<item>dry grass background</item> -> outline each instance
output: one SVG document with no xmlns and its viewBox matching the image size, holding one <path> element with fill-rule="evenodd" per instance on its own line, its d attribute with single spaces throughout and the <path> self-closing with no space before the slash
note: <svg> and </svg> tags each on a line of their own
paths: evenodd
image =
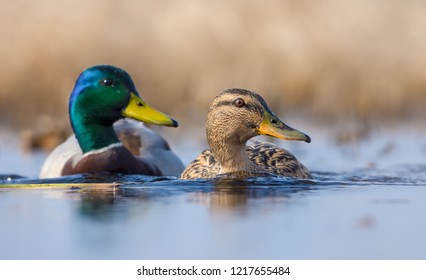
<svg viewBox="0 0 426 280">
<path fill-rule="evenodd" d="M 5 1 L 0 0 L 0 116 L 2 124 L 10 124 L 20 127 L 32 127 L 43 115 L 67 122 L 67 101 L 75 79 L 81 70 L 94 64 L 105 63 L 117 65 L 127 70 L 132 75 L 141 94 L 150 104 L 170 114 L 190 126 L 191 121 L 203 123 L 207 109 L 214 96 L 225 88 L 241 87 L 260 92 L 280 115 L 299 114 L 316 122 L 355 121 L 365 123 L 371 120 L 404 120 L 426 116 L 426 1 L 414 0 L 273 0 L 265 1 L 243 0 L 230 1 L 224 0 L 209 1 L 197 0 L 168 1 L 128 0 L 121 1 L 91 0 L 87 1 L 55 0 L 32 1 L 28 0 Z"/>
</svg>

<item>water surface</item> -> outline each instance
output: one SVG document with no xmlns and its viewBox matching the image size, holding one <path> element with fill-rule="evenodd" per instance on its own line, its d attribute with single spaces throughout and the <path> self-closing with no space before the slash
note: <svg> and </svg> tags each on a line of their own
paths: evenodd
<svg viewBox="0 0 426 280">
<path fill-rule="evenodd" d="M 44 158 L 39 155 L 29 157 L 36 167 L 18 170 L 10 169 L 0 177 L 0 259 L 426 259 L 426 252 L 426 222 L 424 218 L 426 194 L 425 142 L 419 137 L 408 137 L 407 142 L 394 141 L 392 137 L 382 137 L 352 146 L 337 147 L 335 143 L 321 142 L 303 146 L 292 144 L 286 146 L 314 171 L 314 180 L 275 178 L 250 179 L 245 181 L 209 180 L 182 181 L 175 178 L 138 176 L 85 176 L 79 175 L 47 180 L 35 179 L 40 165 L 34 157 Z M 25 187 L 9 184 L 44 184 L 45 187 Z M 15 151 L 16 161 L 26 159 Z M 103 182 L 117 182 L 117 185 L 99 185 Z M 24 176 L 9 176 L 13 173 Z"/>
</svg>

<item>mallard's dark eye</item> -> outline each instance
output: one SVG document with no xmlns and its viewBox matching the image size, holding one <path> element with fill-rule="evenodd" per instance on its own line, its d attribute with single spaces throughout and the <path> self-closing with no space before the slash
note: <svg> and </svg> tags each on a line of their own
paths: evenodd
<svg viewBox="0 0 426 280">
<path fill-rule="evenodd" d="M 114 83 L 112 79 L 104 79 L 100 81 L 102 82 L 101 83 L 106 86 L 113 86 Z"/>
<path fill-rule="evenodd" d="M 234 102 L 233 102 L 236 107 L 240 107 L 239 108 L 244 106 L 245 105 L 245 101 L 241 98 L 236 98 L 238 99 L 234 100 Z"/>
</svg>

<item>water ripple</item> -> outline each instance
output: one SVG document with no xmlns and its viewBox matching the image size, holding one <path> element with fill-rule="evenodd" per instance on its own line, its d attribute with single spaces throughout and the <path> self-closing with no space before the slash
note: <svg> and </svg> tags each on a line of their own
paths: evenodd
<svg viewBox="0 0 426 280">
<path fill-rule="evenodd" d="M 193 191 L 197 189 L 206 190 L 219 187 L 223 189 L 230 188 L 234 189 L 241 188 L 261 189 L 268 188 L 285 188 L 289 190 L 300 189 L 314 189 L 332 187 L 349 187 L 381 185 L 388 186 L 426 186 L 426 180 L 414 178 L 384 175 L 370 174 L 372 172 L 357 172 L 350 173 L 314 172 L 313 179 L 286 178 L 273 176 L 269 177 L 250 178 L 242 180 L 238 180 L 225 178 L 185 180 L 180 180 L 174 177 L 159 177 L 140 175 L 125 175 L 104 173 L 100 174 L 90 175 L 86 174 L 65 176 L 57 178 L 45 179 L 40 179 L 26 178 L 18 175 L 10 174 L 6 174 L 0 175 L 0 186 L 12 188 L 15 187 L 54 187 L 52 186 L 62 187 L 83 186 L 88 187 L 99 184 L 114 185 L 119 186 L 124 189 L 162 189 L 167 188 L 172 190 Z"/>
</svg>

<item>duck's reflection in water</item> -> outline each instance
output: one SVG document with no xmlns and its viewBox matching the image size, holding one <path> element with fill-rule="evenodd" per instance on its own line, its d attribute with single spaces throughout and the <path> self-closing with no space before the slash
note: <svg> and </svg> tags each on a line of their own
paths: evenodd
<svg viewBox="0 0 426 280">
<path fill-rule="evenodd" d="M 141 204 L 138 208 L 142 207 L 147 209 L 151 205 L 160 202 L 167 202 L 168 208 L 181 203 L 198 204 L 206 207 L 213 213 L 227 213 L 232 212 L 240 214 L 244 214 L 248 209 L 261 209 L 265 210 L 277 203 L 285 203 L 293 194 L 312 188 L 310 181 L 302 180 L 269 181 L 269 185 L 267 185 L 265 180 L 244 180 L 238 181 L 227 179 L 219 179 L 221 180 L 199 181 L 187 181 L 179 180 L 159 181 L 136 184 L 131 184 L 119 187 L 109 186 L 110 187 L 88 188 L 80 189 L 73 191 L 76 195 L 80 197 L 79 210 L 82 215 L 97 217 L 105 217 L 119 210 L 120 214 L 125 214 L 130 205 Z"/>
<path fill-rule="evenodd" d="M 295 193 L 307 189 L 302 187 L 298 188 L 294 187 L 280 187 L 276 186 L 266 187 L 254 186 L 248 183 L 245 186 L 243 182 L 234 183 L 236 182 L 222 182 L 214 186 L 210 191 L 202 192 L 194 192 L 190 194 L 191 201 L 199 203 L 204 206 L 208 207 L 212 214 L 241 214 L 243 215 L 254 209 L 264 211 L 266 211 L 276 203 L 284 203 Z"/>
<path fill-rule="evenodd" d="M 80 203 L 79 208 L 80 214 L 86 216 L 90 216 L 97 217 L 104 216 L 113 208 L 117 201 L 116 201 L 119 195 L 118 192 L 120 191 L 113 187 L 97 189 L 96 188 L 92 189 L 85 189 L 80 192 Z"/>
</svg>

